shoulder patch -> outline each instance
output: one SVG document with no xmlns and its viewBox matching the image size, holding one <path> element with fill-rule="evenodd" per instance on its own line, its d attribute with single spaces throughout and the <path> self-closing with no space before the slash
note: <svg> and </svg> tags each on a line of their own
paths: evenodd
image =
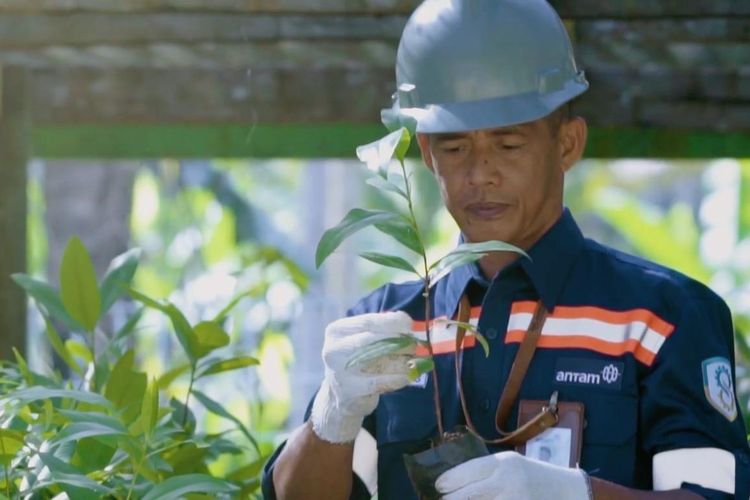
<svg viewBox="0 0 750 500">
<path fill-rule="evenodd" d="M 733 380 L 730 362 L 725 357 L 713 357 L 707 359 L 702 362 L 702 368 L 704 391 L 708 402 L 718 411 L 731 422 L 737 417 L 737 408 L 734 393 Z"/>
</svg>

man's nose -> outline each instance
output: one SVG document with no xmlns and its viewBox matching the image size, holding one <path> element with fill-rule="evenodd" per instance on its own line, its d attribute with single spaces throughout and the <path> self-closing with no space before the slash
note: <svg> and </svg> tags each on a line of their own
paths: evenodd
<svg viewBox="0 0 750 500">
<path fill-rule="evenodd" d="M 468 175 L 470 184 L 475 185 L 484 185 L 489 184 L 496 185 L 500 183 L 502 179 L 501 172 L 499 166 L 499 159 L 495 151 L 491 148 L 483 147 L 475 148 Z"/>
</svg>

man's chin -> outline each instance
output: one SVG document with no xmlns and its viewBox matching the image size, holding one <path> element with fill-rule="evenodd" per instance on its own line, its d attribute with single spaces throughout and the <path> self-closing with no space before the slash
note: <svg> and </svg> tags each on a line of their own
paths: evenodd
<svg viewBox="0 0 750 500">
<path fill-rule="evenodd" d="M 497 230 L 487 229 L 489 230 L 477 231 L 472 231 L 470 234 L 464 233 L 468 242 L 477 243 L 488 241 L 501 241 L 506 243 L 515 244 L 513 235 L 508 231 Z"/>
</svg>

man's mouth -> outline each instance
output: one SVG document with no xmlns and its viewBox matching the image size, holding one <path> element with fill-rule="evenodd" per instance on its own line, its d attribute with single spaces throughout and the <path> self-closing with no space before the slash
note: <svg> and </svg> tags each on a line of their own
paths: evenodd
<svg viewBox="0 0 750 500">
<path fill-rule="evenodd" d="M 509 204 L 497 202 L 479 202 L 467 205 L 466 210 L 474 217 L 482 219 L 490 219 L 502 216 L 510 206 Z"/>
</svg>

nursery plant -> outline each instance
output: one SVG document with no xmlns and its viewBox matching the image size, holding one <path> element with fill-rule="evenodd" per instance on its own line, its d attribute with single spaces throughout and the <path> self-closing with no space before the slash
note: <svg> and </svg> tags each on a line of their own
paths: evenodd
<svg viewBox="0 0 750 500">
<path fill-rule="evenodd" d="M 0 361 L 0 499 L 23 498 L 119 499 L 234 498 L 259 498 L 259 475 L 264 459 L 252 434 L 242 422 L 194 386 L 195 381 L 259 363 L 251 356 L 222 358 L 215 351 L 231 341 L 223 325 L 232 309 L 250 290 L 232 299 L 216 317 L 191 324 L 181 310 L 166 300 L 157 300 L 130 287 L 139 262 L 139 250 L 132 250 L 114 259 L 106 275 L 98 282 L 88 251 L 77 237 L 69 240 L 61 264 L 59 288 L 21 273 L 12 277 L 34 301 L 45 323 L 47 340 L 71 373 L 67 378 L 56 372 L 40 373 L 30 370 L 26 361 L 16 350 L 14 363 Z M 152 308 L 168 316 L 185 358 L 157 379 L 138 369 L 132 336 L 146 308 Z M 116 333 L 107 335 L 99 324 L 115 302 L 127 294 L 141 304 Z M 208 411 L 233 422 L 235 429 L 219 433 L 200 432 L 190 405 L 198 402 Z M 248 458 L 232 471 L 220 474 L 212 472 L 212 466 L 219 457 L 227 454 Z M 180 391 L 175 382 L 183 374 L 189 377 L 188 390 Z M 73 334 L 64 341 L 58 330 L 58 324 Z"/>
<path fill-rule="evenodd" d="M 379 265 L 406 271 L 422 282 L 425 316 L 423 341 L 408 331 L 397 337 L 381 340 L 364 347 L 350 359 L 347 366 L 366 364 L 379 357 L 394 353 L 413 345 L 422 345 L 428 354 L 410 361 L 410 378 L 415 379 L 424 373 L 431 373 L 434 409 L 437 425 L 437 433 L 432 442 L 434 447 L 443 447 L 445 454 L 454 455 L 457 441 L 466 440 L 464 444 L 471 454 L 487 453 L 481 438 L 467 434 L 465 429 L 447 433 L 443 425 L 438 378 L 433 359 L 431 332 L 434 322 L 431 306 L 431 290 L 436 283 L 457 267 L 477 261 L 490 252 L 514 252 L 529 258 L 523 250 L 505 242 L 495 240 L 478 243 L 462 243 L 445 255 L 433 262 L 429 261 L 423 235 L 417 223 L 411 177 L 404 163 L 414 133 L 406 127 L 399 126 L 381 139 L 358 148 L 357 155 L 373 174 L 366 183 L 383 193 L 387 193 L 398 201 L 396 210 L 374 210 L 355 208 L 349 211 L 338 225 L 326 231 L 320 239 L 316 253 L 316 266 L 320 265 L 346 239 L 361 229 L 371 226 L 394 239 L 407 251 L 416 257 L 417 265 L 398 255 L 375 252 L 363 252 L 358 255 Z M 430 496 L 433 481 L 440 472 L 473 456 L 464 456 L 449 464 L 440 464 L 428 473 L 426 482 L 415 479 L 414 460 L 405 457 L 412 480 L 424 496 Z M 446 319 L 442 320 L 455 328 L 462 328 L 470 335 L 474 335 L 488 356 L 489 344 L 473 324 Z M 440 458 L 433 455 L 425 458 L 431 463 Z"/>
</svg>

